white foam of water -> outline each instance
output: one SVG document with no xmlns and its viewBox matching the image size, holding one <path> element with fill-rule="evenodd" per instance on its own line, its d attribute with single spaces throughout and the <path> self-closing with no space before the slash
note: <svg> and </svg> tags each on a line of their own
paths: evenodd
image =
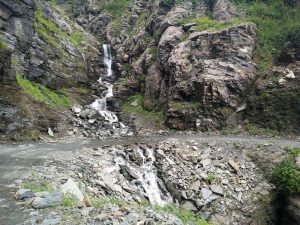
<svg viewBox="0 0 300 225">
<path fill-rule="evenodd" d="M 107 110 L 107 98 L 113 97 L 113 84 L 110 83 L 102 80 L 101 76 L 98 81 L 100 85 L 104 85 L 107 89 L 102 93 L 101 98 L 96 99 L 90 106 L 91 108 L 96 110 L 108 121 L 112 124 L 118 122 L 118 118 L 115 113 L 111 112 L 112 111 Z M 110 45 L 105 44 L 103 45 L 104 55 L 104 63 L 106 67 L 106 73 L 105 77 L 111 77 L 113 73 L 112 70 L 112 58 Z"/>
<path fill-rule="evenodd" d="M 155 167 L 153 165 L 155 158 L 153 153 L 153 149 L 146 149 L 147 157 L 147 159 L 140 148 L 138 151 L 143 160 L 143 164 L 141 167 L 139 174 L 140 178 L 139 181 L 140 181 L 145 192 L 145 194 L 148 198 L 151 204 L 156 204 L 162 206 L 166 204 L 168 203 L 161 198 L 161 192 L 157 182 L 157 179 Z"/>
</svg>

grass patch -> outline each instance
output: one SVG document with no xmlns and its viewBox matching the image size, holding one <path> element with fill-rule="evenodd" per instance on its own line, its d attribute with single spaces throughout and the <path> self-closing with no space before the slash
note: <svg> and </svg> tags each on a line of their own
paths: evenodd
<svg viewBox="0 0 300 225">
<path fill-rule="evenodd" d="M 170 102 L 169 105 L 170 108 L 181 110 L 185 110 L 199 108 L 201 106 L 200 102 L 181 102 L 177 101 L 179 102 Z"/>
<path fill-rule="evenodd" d="M 78 199 L 73 195 L 68 193 L 64 195 L 61 200 L 61 206 L 67 207 L 69 208 L 73 208 L 77 207 L 77 205 Z"/>
<path fill-rule="evenodd" d="M 131 0 L 110 0 L 102 6 L 103 9 L 111 14 L 115 17 L 121 17 L 123 12 L 124 12 L 126 8 L 127 8 L 130 1 Z"/>
<path fill-rule="evenodd" d="M 78 87 L 76 88 L 78 93 L 83 94 L 87 94 L 91 92 L 91 90 L 85 87 Z"/>
<path fill-rule="evenodd" d="M 29 189 L 33 192 L 49 192 L 53 191 L 53 189 L 51 185 L 47 182 L 42 183 L 38 184 L 34 184 L 29 182 L 25 182 L 21 184 L 21 188 L 25 189 Z"/>
<path fill-rule="evenodd" d="M 143 96 L 140 94 L 136 94 L 134 95 L 129 97 L 125 102 L 122 107 L 123 111 L 129 113 L 133 113 L 141 116 L 145 118 L 146 119 L 153 119 L 155 122 L 160 123 L 163 121 L 164 121 L 165 117 L 163 111 L 155 112 L 157 111 L 148 111 L 143 108 L 144 96 Z"/>
<path fill-rule="evenodd" d="M 190 18 L 181 20 L 179 23 L 182 25 L 189 23 L 196 23 L 196 29 L 199 31 L 209 30 L 211 31 L 216 30 L 220 30 L 236 25 L 246 22 L 246 19 L 241 18 L 228 21 L 225 22 L 214 20 L 208 17 L 204 17 L 202 18 Z"/>
<path fill-rule="evenodd" d="M 257 125 L 252 124 L 248 124 L 246 125 L 245 126 L 245 130 L 250 134 L 254 135 L 269 136 L 274 136 L 279 135 L 279 131 L 267 128 L 263 128 Z"/>
<path fill-rule="evenodd" d="M 256 49 L 256 55 L 259 61 L 259 72 L 263 75 L 267 75 L 270 67 L 274 59 L 281 51 L 285 43 L 291 39 L 300 39 L 300 7 L 298 6 L 291 7 L 291 6 L 285 4 L 283 0 L 264 1 L 260 0 L 249 3 L 249 1 L 243 0 L 235 0 L 241 9 L 245 11 L 247 15 L 246 19 L 256 24 L 257 28 L 258 37 Z"/>
<path fill-rule="evenodd" d="M 152 60 L 155 61 L 157 60 L 158 54 L 158 50 L 157 46 L 151 46 L 149 49 L 149 51 L 152 56 Z"/>
<path fill-rule="evenodd" d="M 211 184 L 218 180 L 218 177 L 214 174 L 209 174 L 206 179 L 206 181 L 210 184 Z"/>
<path fill-rule="evenodd" d="M 291 160 L 294 162 L 295 162 L 297 157 L 300 153 L 300 148 L 292 148 L 288 149 L 288 151 L 290 159 Z"/>
<path fill-rule="evenodd" d="M 84 35 L 83 32 L 79 31 L 74 31 L 70 37 L 71 42 L 78 47 L 79 47 L 84 39 Z"/>
<path fill-rule="evenodd" d="M 43 13 L 41 10 L 37 10 L 35 13 L 35 22 L 34 24 L 35 30 L 38 34 L 40 38 L 44 40 L 46 42 L 57 48 L 59 48 L 61 47 L 61 43 L 59 39 L 59 36 L 67 37 L 67 34 L 59 29 L 54 23 L 49 20 L 45 18 Z"/>
<path fill-rule="evenodd" d="M 4 41 L 0 40 L 0 49 L 7 49 L 8 47 L 6 43 Z"/>
<path fill-rule="evenodd" d="M 24 78 L 19 74 L 18 73 L 16 77 L 18 85 L 25 91 L 25 92 L 39 101 L 48 103 L 48 104 L 56 106 L 69 107 L 71 106 L 71 102 L 69 98 L 69 97 L 62 93 L 60 94 L 50 90 L 41 84 L 36 83 L 28 80 Z"/>
<path fill-rule="evenodd" d="M 187 210 L 181 209 L 173 205 L 168 205 L 166 206 L 155 206 L 153 207 L 156 211 L 161 212 L 163 212 L 171 214 L 179 218 L 185 224 L 206 225 L 210 225 L 210 223 L 209 223 L 200 217 L 196 215 L 192 212 Z"/>
<path fill-rule="evenodd" d="M 109 197 L 111 198 L 100 198 L 92 199 L 92 207 L 97 208 L 99 208 L 105 205 L 110 204 L 114 204 L 120 206 L 118 207 L 122 207 L 127 206 L 127 203 L 124 201 L 118 198 L 114 197 Z"/>
</svg>

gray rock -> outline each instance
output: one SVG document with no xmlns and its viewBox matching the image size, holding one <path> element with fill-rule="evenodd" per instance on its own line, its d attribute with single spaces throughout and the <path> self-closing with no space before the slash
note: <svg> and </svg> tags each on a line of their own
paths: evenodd
<svg viewBox="0 0 300 225">
<path fill-rule="evenodd" d="M 61 223 L 61 217 L 55 217 L 53 218 L 48 218 L 44 219 L 42 223 L 40 224 L 43 225 L 56 225 Z"/>
<path fill-rule="evenodd" d="M 201 161 L 202 166 L 205 168 L 209 167 L 211 164 L 211 159 L 205 159 Z"/>
<path fill-rule="evenodd" d="M 30 189 L 20 189 L 16 192 L 15 197 L 18 200 L 22 200 L 26 199 L 31 198 L 35 195 L 34 194 Z"/>
<path fill-rule="evenodd" d="M 35 199 L 32 203 L 32 207 L 36 209 L 41 209 L 55 206 L 59 206 L 61 202 L 61 193 L 59 192 L 52 192 L 45 198 L 41 198 L 39 197 L 35 198 Z"/>
<path fill-rule="evenodd" d="M 219 185 L 214 184 L 210 186 L 210 187 L 212 191 L 213 192 L 220 195 L 224 195 L 224 193 L 223 188 Z"/>
<path fill-rule="evenodd" d="M 70 194 L 74 196 L 78 201 L 82 201 L 84 200 L 84 196 L 82 192 L 72 178 L 69 178 L 67 182 L 66 183 L 62 185 L 61 190 L 62 193 L 65 194 L 69 193 Z"/>
<path fill-rule="evenodd" d="M 239 172 L 240 168 L 239 165 L 233 160 L 231 158 L 228 162 L 229 165 L 237 172 Z"/>
<path fill-rule="evenodd" d="M 212 191 L 206 188 L 202 188 L 201 190 L 202 198 L 205 200 L 209 199 L 212 194 Z"/>
<path fill-rule="evenodd" d="M 76 114 L 80 113 L 82 110 L 82 106 L 81 106 L 77 104 L 76 104 L 72 107 L 72 111 Z"/>
<path fill-rule="evenodd" d="M 44 198 L 49 195 L 49 192 L 38 192 L 34 193 L 34 195 L 35 197 L 39 197 Z"/>
<path fill-rule="evenodd" d="M 191 211 L 197 211 L 198 210 L 192 202 L 188 201 L 186 201 L 182 206 L 183 209 Z"/>
</svg>

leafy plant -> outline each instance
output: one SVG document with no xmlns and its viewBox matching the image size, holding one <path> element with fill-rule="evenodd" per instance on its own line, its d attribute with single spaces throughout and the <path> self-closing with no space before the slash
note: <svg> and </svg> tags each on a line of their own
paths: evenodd
<svg viewBox="0 0 300 225">
<path fill-rule="evenodd" d="M 300 193 L 300 172 L 296 165 L 290 160 L 285 160 L 279 164 L 273 169 L 272 174 L 272 182 L 274 183 L 278 190 L 282 191 L 288 194 L 293 194 Z"/>
<path fill-rule="evenodd" d="M 288 149 L 288 152 L 290 156 L 290 159 L 293 161 L 295 161 L 297 157 L 300 153 L 300 148 L 292 148 Z"/>
</svg>

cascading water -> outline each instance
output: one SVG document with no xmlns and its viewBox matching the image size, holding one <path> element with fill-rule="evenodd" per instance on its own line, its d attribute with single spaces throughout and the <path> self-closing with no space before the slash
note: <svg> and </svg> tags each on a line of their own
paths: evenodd
<svg viewBox="0 0 300 225">
<path fill-rule="evenodd" d="M 145 196 L 147 196 L 152 205 L 158 205 L 162 206 L 172 202 L 171 197 L 171 196 L 162 193 L 161 189 L 158 184 L 157 171 L 155 166 L 154 165 L 155 159 L 153 151 L 153 149 L 146 149 L 144 154 L 143 150 L 139 148 L 138 151 L 143 161 L 138 174 L 139 174 L 139 180 Z"/>
<path fill-rule="evenodd" d="M 91 108 L 96 110 L 111 124 L 113 124 L 119 122 L 118 118 L 115 113 L 111 112 L 112 111 L 107 110 L 107 98 L 113 97 L 113 84 L 104 80 L 103 78 L 111 78 L 113 74 L 112 67 L 112 57 L 110 45 L 104 44 L 103 43 L 104 59 L 104 63 L 106 67 L 106 72 L 105 76 L 100 77 L 98 81 L 100 85 L 106 86 L 106 90 L 102 93 L 100 98 L 96 99 L 90 106 Z M 125 127 L 121 122 L 120 124 L 121 128 L 125 128 Z"/>
</svg>

